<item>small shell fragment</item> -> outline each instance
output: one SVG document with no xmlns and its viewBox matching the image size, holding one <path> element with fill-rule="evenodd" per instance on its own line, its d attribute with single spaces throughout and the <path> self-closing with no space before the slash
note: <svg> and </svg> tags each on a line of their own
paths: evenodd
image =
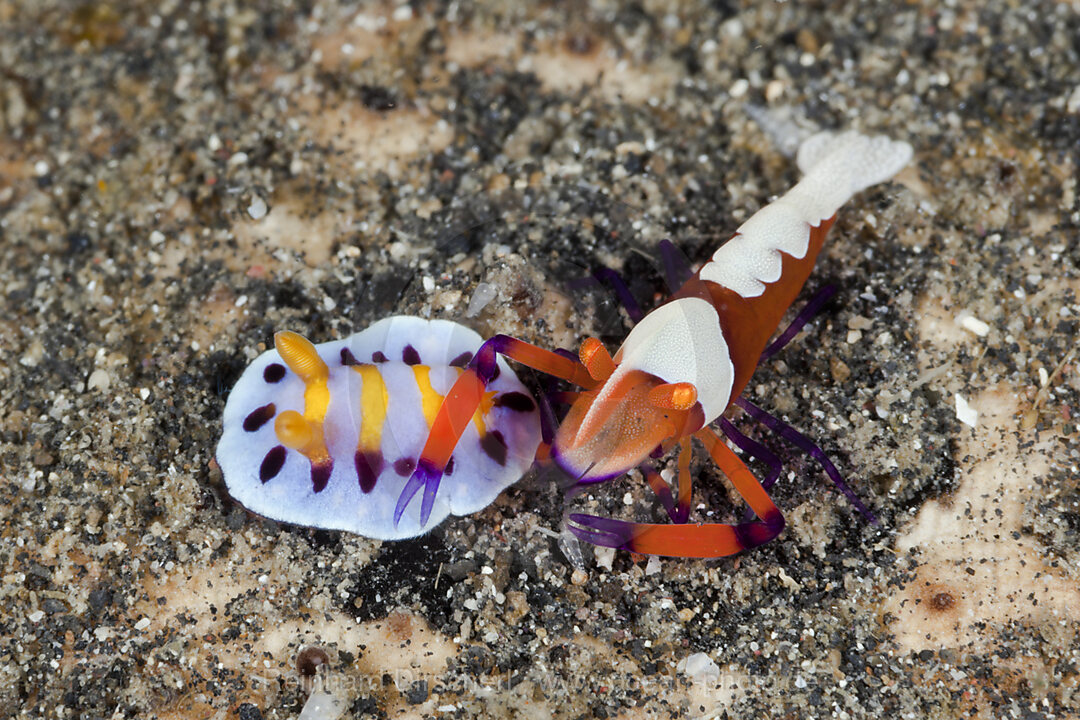
<svg viewBox="0 0 1080 720">
<path fill-rule="evenodd" d="M 979 337 L 986 337 L 991 327 L 985 322 L 966 311 L 957 316 L 956 320 L 959 325 Z"/>
<path fill-rule="evenodd" d="M 342 715 L 346 708 L 344 703 L 333 695 L 320 690 L 315 692 L 310 695 L 299 716 L 299 720 L 336 720 Z"/>
<path fill-rule="evenodd" d="M 955 394 L 956 415 L 959 420 L 970 427 L 975 428 L 978 420 L 978 411 L 967 403 L 966 399 L 959 394 Z"/>
</svg>

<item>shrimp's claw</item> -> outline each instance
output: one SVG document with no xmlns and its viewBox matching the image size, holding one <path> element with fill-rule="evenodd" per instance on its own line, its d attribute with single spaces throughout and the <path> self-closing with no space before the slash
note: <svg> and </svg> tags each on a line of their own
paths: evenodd
<svg viewBox="0 0 1080 720">
<path fill-rule="evenodd" d="M 767 543 L 779 535 L 785 524 L 782 515 L 778 514 L 770 520 L 736 524 L 664 524 L 638 523 L 582 514 L 570 514 L 568 528 L 576 537 L 592 544 L 627 550 L 641 554 L 675 557 L 711 558 L 727 556 Z"/>
<path fill-rule="evenodd" d="M 576 513 L 569 515 L 567 528 L 578 538 L 595 545 L 619 549 L 631 549 L 630 545 L 633 540 L 635 523 L 585 514 Z"/>
</svg>

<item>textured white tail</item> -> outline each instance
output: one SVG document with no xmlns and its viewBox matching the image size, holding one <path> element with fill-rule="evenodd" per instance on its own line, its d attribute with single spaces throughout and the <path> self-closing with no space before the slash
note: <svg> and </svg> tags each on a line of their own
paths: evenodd
<svg viewBox="0 0 1080 720">
<path fill-rule="evenodd" d="M 867 188 L 890 179 L 912 159 L 913 149 L 907 142 L 892 140 L 883 136 L 866 136 L 851 130 L 837 134 L 826 132 L 815 134 L 802 143 L 797 154 L 797 164 L 806 177 L 796 186 L 814 200 L 815 210 L 820 220 L 830 217 L 853 195 Z"/>
<path fill-rule="evenodd" d="M 913 156 L 912 146 L 880 136 L 872 137 L 849 131 L 840 134 L 820 133 L 809 138 L 798 148 L 797 163 L 806 176 L 786 194 L 760 210 L 739 227 L 734 237 L 714 253 L 712 260 L 701 269 L 700 277 L 728 288 L 746 298 L 761 296 L 766 285 L 779 279 L 782 267 L 782 253 L 801 259 L 807 252 L 811 228 L 834 215 L 851 196 L 866 188 L 889 179 L 903 168 Z"/>
</svg>

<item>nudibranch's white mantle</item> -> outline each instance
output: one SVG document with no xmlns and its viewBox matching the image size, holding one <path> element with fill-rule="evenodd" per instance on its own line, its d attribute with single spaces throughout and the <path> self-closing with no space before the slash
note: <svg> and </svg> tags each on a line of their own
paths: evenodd
<svg viewBox="0 0 1080 720">
<path fill-rule="evenodd" d="M 488 388 L 489 394 L 455 449 L 427 524 L 420 525 L 420 503 L 412 503 L 395 527 L 393 516 L 396 504 L 428 436 L 431 417 L 483 339 L 474 331 L 449 321 L 398 316 L 385 319 L 348 338 L 313 346 L 325 367 L 324 386 L 330 400 L 319 420 L 323 434 L 322 455 L 307 447 L 287 448 L 288 429 L 281 421 L 312 416 L 310 386 L 289 367 L 277 350 L 268 350 L 251 363 L 230 393 L 223 417 L 224 432 L 215 453 L 230 494 L 252 512 L 286 523 L 353 532 L 377 539 L 401 539 L 427 532 L 451 514 L 464 515 L 481 510 L 532 466 L 540 439 L 539 414 L 534 400 L 503 360 L 498 361 L 500 372 Z"/>
</svg>

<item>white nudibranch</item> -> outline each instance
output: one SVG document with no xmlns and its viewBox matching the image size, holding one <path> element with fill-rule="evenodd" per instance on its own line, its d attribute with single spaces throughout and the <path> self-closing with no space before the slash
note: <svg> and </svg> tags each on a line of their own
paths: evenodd
<svg viewBox="0 0 1080 720">
<path fill-rule="evenodd" d="M 278 521 L 318 528 L 344 530 L 382 540 L 409 538 L 428 531 L 450 515 L 466 515 L 484 508 L 531 467 L 540 441 L 540 420 L 535 400 L 503 360 L 454 450 L 423 523 L 420 502 L 411 503 L 395 523 L 395 508 L 429 438 L 431 426 L 445 396 L 483 342 L 477 333 L 453 322 L 400 316 L 387 318 L 345 339 L 314 345 L 292 331 L 276 333 L 274 347 L 253 360 L 229 394 L 216 456 L 230 494 L 250 511 Z"/>
</svg>

